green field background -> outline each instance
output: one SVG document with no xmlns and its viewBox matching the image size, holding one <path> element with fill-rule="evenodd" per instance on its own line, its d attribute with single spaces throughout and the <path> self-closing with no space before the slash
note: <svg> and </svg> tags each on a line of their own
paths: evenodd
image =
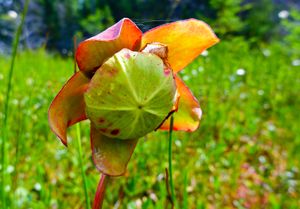
<svg viewBox="0 0 300 209">
<path fill-rule="evenodd" d="M 256 42 L 246 36 L 232 35 L 221 35 L 221 42 L 201 55 L 179 74 L 200 102 L 203 114 L 199 129 L 194 133 L 174 132 L 173 139 L 173 175 L 178 209 L 225 209 L 234 208 L 300 209 L 300 65 L 299 28 L 286 23 L 286 28 L 291 32 L 276 41 Z M 5 194 L 8 208 L 61 209 L 73 209 L 86 208 L 84 191 L 76 139 L 76 127 L 72 126 L 68 131 L 69 143 L 67 149 L 50 130 L 47 113 L 50 103 L 66 81 L 74 72 L 74 64 L 72 56 L 62 56 L 57 52 L 44 47 L 33 49 L 21 49 L 16 58 L 12 80 L 11 96 L 9 103 L 7 129 L 7 157 Z M 103 208 L 154 209 L 170 208 L 166 186 L 165 170 L 168 166 L 168 132 L 152 132 L 140 139 L 129 164 L 126 175 L 109 179 Z M 100 175 L 92 163 L 89 134 L 89 121 L 80 123 L 84 170 L 87 178 L 88 197 L 93 198 Z M 3 124 L 5 96 L 11 59 L 9 54 L 0 54 L 0 133 Z"/>
<path fill-rule="evenodd" d="M 293 60 L 282 51 L 280 47 L 272 46 L 262 49 L 250 49 L 244 41 L 238 39 L 233 42 L 222 42 L 208 51 L 208 55 L 201 56 L 182 72 L 181 76 L 200 101 L 203 112 L 200 128 L 194 133 L 175 132 L 173 153 L 174 179 L 177 199 L 182 208 L 244 208 L 246 204 L 254 208 L 299 208 L 299 164 L 300 154 L 299 114 L 300 67 L 292 65 Z M 47 111 L 50 103 L 63 84 L 73 73 L 73 59 L 64 59 L 41 50 L 25 51 L 17 55 L 13 83 L 11 100 L 9 106 L 9 120 L 8 163 L 9 183 L 6 188 L 10 199 L 9 203 L 17 208 L 83 208 L 85 201 L 77 152 L 76 135 L 75 127 L 71 127 L 68 134 L 70 140 L 68 148 L 64 147 L 50 130 L 47 119 Z M 154 132 L 141 139 L 132 157 L 125 177 L 114 178 L 110 181 L 103 208 L 113 208 L 113 205 L 120 204 L 122 208 L 165 208 L 167 194 L 165 184 L 165 170 L 167 163 L 168 136 L 166 132 Z M 89 139 L 89 124 L 86 122 L 81 124 L 85 171 L 88 182 L 88 191 L 92 200 L 99 176 L 92 163 Z M 9 67 L 9 57 L 1 57 L 0 64 L 2 70 L 0 76 L 1 81 L 0 104 L 3 109 L 5 84 Z M 263 54 L 267 49 L 269 53 L 267 57 Z"/>
</svg>

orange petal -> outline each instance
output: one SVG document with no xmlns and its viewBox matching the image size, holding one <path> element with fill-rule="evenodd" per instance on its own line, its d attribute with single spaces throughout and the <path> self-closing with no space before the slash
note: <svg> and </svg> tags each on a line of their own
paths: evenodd
<svg viewBox="0 0 300 209">
<path fill-rule="evenodd" d="M 138 27 L 128 18 L 124 18 L 117 23 L 101 33 L 97 35 L 86 40 L 79 44 L 76 54 L 76 59 L 80 70 L 86 72 L 95 70 L 101 66 L 104 61 L 123 48 L 127 48 L 131 50 L 135 50 L 138 49 L 140 44 L 142 33 Z"/>
<path fill-rule="evenodd" d="M 95 127 L 91 122 L 91 145 L 94 163 L 98 170 L 103 173 L 110 176 L 119 176 L 124 174 L 126 170 L 129 161 L 134 150 L 138 140 L 136 139 L 123 140 L 116 138 L 112 138 L 102 135 Z"/>
<path fill-rule="evenodd" d="M 195 131 L 198 127 L 201 116 L 201 111 L 200 106 L 197 100 L 189 89 L 183 82 L 179 77 L 175 76 L 176 86 L 177 84 L 177 89 L 179 94 L 179 98 L 178 111 L 174 113 L 174 119 L 173 130 L 191 131 Z M 165 130 L 169 130 L 170 126 L 170 118 L 164 122 L 160 128 L 160 129 Z"/>
<path fill-rule="evenodd" d="M 48 113 L 48 118 L 50 126 L 52 130 L 61 140 L 63 144 L 67 145 L 66 128 L 82 120 L 86 119 L 85 110 L 85 106 L 84 101 L 83 94 L 87 88 L 89 81 L 89 79 L 84 76 L 82 72 L 78 72 L 73 75 L 60 91 L 51 104 Z"/>
<path fill-rule="evenodd" d="M 179 71 L 185 67 L 206 49 L 215 44 L 219 41 L 219 40 L 214 33 L 210 27 L 205 23 L 201 21 L 194 19 L 188 19 L 167 24 L 157 27 L 148 31 L 143 35 L 142 40 L 142 44 L 141 48 L 144 48 L 148 43 L 157 42 L 164 44 L 168 46 L 168 61 L 172 68 L 175 73 Z"/>
</svg>

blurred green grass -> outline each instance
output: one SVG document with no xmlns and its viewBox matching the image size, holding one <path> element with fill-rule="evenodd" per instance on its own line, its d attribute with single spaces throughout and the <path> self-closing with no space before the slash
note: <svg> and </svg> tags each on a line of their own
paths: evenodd
<svg viewBox="0 0 300 209">
<path fill-rule="evenodd" d="M 200 128 L 194 133 L 175 132 L 173 152 L 174 180 L 177 199 L 181 208 L 197 209 L 210 208 L 300 208 L 300 143 L 299 118 L 300 66 L 293 65 L 294 57 L 289 55 L 280 45 L 273 44 L 260 48 L 252 48 L 242 39 L 236 38 L 229 42 L 225 41 L 220 43 L 201 56 L 180 73 L 182 77 L 200 101 L 203 112 Z M 9 109 L 8 135 L 9 164 L 7 171 L 10 177 L 6 190 L 9 197 L 8 202 L 11 208 L 84 208 L 85 202 L 79 163 L 77 156 L 76 127 L 71 127 L 68 133 L 70 141 L 68 148 L 64 147 L 49 129 L 47 118 L 47 110 L 53 98 L 73 72 L 73 59 L 64 59 L 40 49 L 36 51 L 25 51 L 17 55 L 13 80 L 13 85 Z M 132 157 L 125 176 L 111 179 L 109 183 L 103 208 L 125 208 L 134 209 L 167 208 L 167 196 L 164 171 L 167 166 L 168 149 L 167 132 L 154 132 L 141 139 Z M 100 176 L 94 167 L 91 158 L 89 139 L 89 124 L 85 121 L 81 126 L 83 151 L 89 194 L 92 200 Z M 4 94 L 9 66 L 9 57 L 0 57 L 0 107 L 2 112 L 4 101 Z"/>
</svg>

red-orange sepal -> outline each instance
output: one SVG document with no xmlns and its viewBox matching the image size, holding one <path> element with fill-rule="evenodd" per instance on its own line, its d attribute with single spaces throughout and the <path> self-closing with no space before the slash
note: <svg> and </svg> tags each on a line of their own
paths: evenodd
<svg viewBox="0 0 300 209">
<path fill-rule="evenodd" d="M 117 23 L 101 33 L 86 40 L 80 43 L 77 50 L 76 55 L 76 59 L 80 70 L 87 73 L 95 70 L 99 68 L 103 63 L 107 59 L 123 48 L 126 48 L 134 51 L 139 48 L 141 39 L 142 33 L 138 27 L 128 18 L 124 18 Z"/>
<path fill-rule="evenodd" d="M 199 103 L 192 93 L 189 89 L 178 76 L 175 76 L 175 79 L 179 96 L 178 108 L 177 112 L 174 112 L 174 119 L 173 130 L 187 131 L 192 132 L 190 131 L 195 131 L 198 127 L 202 112 L 201 111 Z M 170 118 L 169 118 L 161 125 L 160 129 L 165 130 L 169 130 L 170 126 Z"/>
<path fill-rule="evenodd" d="M 48 113 L 48 118 L 50 126 L 52 130 L 61 140 L 64 145 L 67 145 L 67 140 L 66 131 L 68 127 L 82 120 L 86 119 L 85 111 L 85 107 L 83 95 L 87 87 L 90 80 L 84 76 L 82 72 L 78 72 L 73 75 L 63 87 L 53 101 L 50 106 Z"/>
<path fill-rule="evenodd" d="M 149 43 L 158 42 L 167 46 L 168 48 L 168 62 L 175 73 L 181 70 L 203 52 L 204 50 L 217 43 L 219 40 L 214 33 L 210 27 L 205 23 L 201 21 L 194 19 L 185 20 L 174 22 L 160 26 L 159 26 L 148 31 L 143 35 L 142 40 L 141 48 L 143 48 Z"/>
<path fill-rule="evenodd" d="M 110 176 L 119 176 L 124 174 L 126 170 L 129 161 L 137 143 L 139 139 L 132 139 L 124 140 L 116 138 L 111 138 L 103 135 L 100 131 L 96 129 L 95 125 L 91 121 L 91 144 L 93 159 L 95 165 L 98 170 L 103 173 Z"/>
</svg>

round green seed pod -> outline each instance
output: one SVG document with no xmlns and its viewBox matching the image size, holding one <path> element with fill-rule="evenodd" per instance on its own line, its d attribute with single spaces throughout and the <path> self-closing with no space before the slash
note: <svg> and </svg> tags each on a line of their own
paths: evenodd
<svg viewBox="0 0 300 209">
<path fill-rule="evenodd" d="M 154 54 L 145 52 L 134 52 L 127 49 L 123 49 L 107 60 L 96 72 L 92 78 L 87 91 L 84 96 L 86 107 L 86 112 L 87 116 L 99 131 L 103 134 L 110 137 L 122 139 L 129 139 L 138 138 L 156 129 L 164 120 L 172 109 L 175 102 L 176 86 L 171 69 L 168 69 L 161 58 Z"/>
</svg>

